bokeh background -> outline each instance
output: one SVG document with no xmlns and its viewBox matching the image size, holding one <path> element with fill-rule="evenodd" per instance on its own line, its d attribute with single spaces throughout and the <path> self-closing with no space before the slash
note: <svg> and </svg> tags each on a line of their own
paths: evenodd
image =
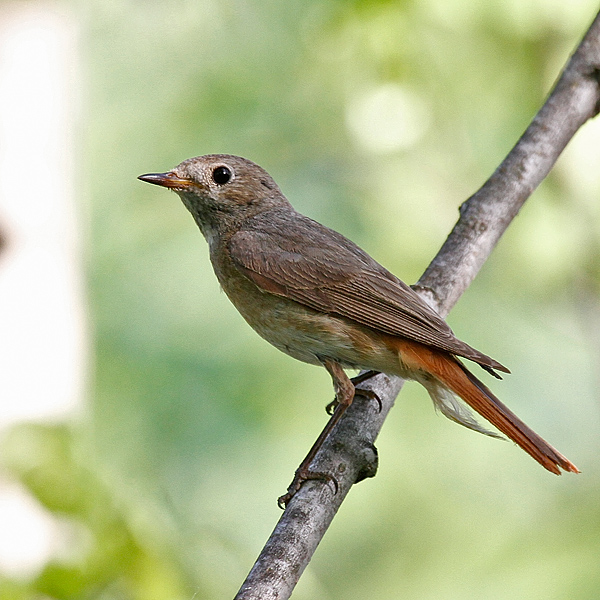
<svg viewBox="0 0 600 600">
<path fill-rule="evenodd" d="M 140 173 L 167 170 L 186 158 L 212 152 L 240 154 L 264 165 L 299 210 L 349 236 L 404 280 L 416 281 L 457 219 L 457 206 L 483 183 L 526 127 L 598 8 L 594 0 L 378 0 L 98 0 L 0 3 L 0 445 L 0 598 L 8 600 L 201 600 L 233 597 L 278 518 L 276 500 L 324 423 L 332 391 L 326 371 L 292 361 L 255 336 L 218 289 L 202 237 L 176 196 L 135 180 Z M 599 339 L 600 227 L 600 122 L 590 122 L 578 133 L 547 180 L 537 190 L 448 320 L 459 336 L 509 366 L 514 374 L 490 385 L 507 404 L 579 466 L 583 474 L 552 477 L 517 448 L 467 431 L 436 415 L 425 392 L 414 383 L 405 387 L 379 438 L 380 473 L 353 489 L 294 593 L 294 598 L 345 599 L 597 599 L 600 587 Z"/>
</svg>

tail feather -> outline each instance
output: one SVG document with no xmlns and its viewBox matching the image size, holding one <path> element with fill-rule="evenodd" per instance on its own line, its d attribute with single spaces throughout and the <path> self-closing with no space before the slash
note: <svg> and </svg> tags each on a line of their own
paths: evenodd
<svg viewBox="0 0 600 600">
<path fill-rule="evenodd" d="M 443 360 L 435 361 L 440 363 L 439 373 L 433 373 L 453 392 L 459 396 L 472 408 L 518 445 L 545 468 L 559 476 L 562 469 L 568 472 L 579 473 L 577 467 L 524 423 L 507 407 L 476 377 L 460 362 L 452 356 L 443 356 Z"/>
<path fill-rule="evenodd" d="M 476 424 L 471 415 L 464 416 L 464 412 L 456 409 L 456 405 L 448 401 L 448 391 L 441 389 L 440 385 L 458 396 L 473 409 L 519 446 L 545 468 L 555 474 L 560 475 L 562 470 L 579 474 L 577 467 L 525 424 L 507 407 L 453 355 L 413 342 L 396 338 L 394 345 L 403 364 L 415 373 L 422 373 L 422 377 L 414 376 L 423 383 L 442 412 L 454 420 L 468 427 L 489 434 L 490 433 Z M 435 378 L 435 382 L 430 378 L 432 374 Z"/>
<path fill-rule="evenodd" d="M 490 430 L 481 424 L 468 406 L 458 398 L 456 394 L 439 382 L 426 381 L 422 381 L 426 388 L 434 404 L 435 409 L 442 413 L 448 419 L 467 428 L 487 436 L 499 439 L 506 440 L 505 436 L 495 431 Z"/>
</svg>

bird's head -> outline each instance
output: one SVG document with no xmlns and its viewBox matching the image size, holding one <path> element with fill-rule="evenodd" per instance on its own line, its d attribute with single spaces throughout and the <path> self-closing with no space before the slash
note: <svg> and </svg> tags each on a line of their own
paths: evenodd
<svg viewBox="0 0 600 600">
<path fill-rule="evenodd" d="M 163 173 L 151 173 L 139 176 L 140 180 L 171 189 L 179 195 L 207 238 L 216 233 L 222 233 L 236 227 L 245 219 L 272 208 L 289 205 L 276 183 L 266 171 L 256 164 L 246 159 L 232 155 L 214 154 L 192 158 L 184 161 L 170 171 Z"/>
</svg>

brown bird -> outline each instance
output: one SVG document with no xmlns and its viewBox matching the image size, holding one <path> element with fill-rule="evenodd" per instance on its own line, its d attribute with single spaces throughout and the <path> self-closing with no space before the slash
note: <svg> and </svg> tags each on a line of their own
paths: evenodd
<svg viewBox="0 0 600 600">
<path fill-rule="evenodd" d="M 278 500 L 284 506 L 307 479 L 334 479 L 329 475 L 310 471 L 310 464 L 321 445 L 354 398 L 355 385 L 342 369 L 348 368 L 369 370 L 363 378 L 380 372 L 418 381 L 427 389 L 436 407 L 449 418 L 471 429 L 496 436 L 479 425 L 468 409 L 457 400 L 456 395 L 552 473 L 561 474 L 560 469 L 576 473 L 578 468 L 526 425 L 462 364 L 459 357 L 473 361 L 498 378 L 496 371 L 509 372 L 503 365 L 456 338 L 446 322 L 408 286 L 344 236 L 295 211 L 269 174 L 259 166 L 244 158 L 228 155 L 207 155 L 186 160 L 169 172 L 140 175 L 139 180 L 169 188 L 178 193 L 208 242 L 212 265 L 222 288 L 243 317 L 256 332 L 281 351 L 303 362 L 324 366 L 332 377 L 336 396 L 332 417 L 298 470 L 286 494 Z"/>
</svg>

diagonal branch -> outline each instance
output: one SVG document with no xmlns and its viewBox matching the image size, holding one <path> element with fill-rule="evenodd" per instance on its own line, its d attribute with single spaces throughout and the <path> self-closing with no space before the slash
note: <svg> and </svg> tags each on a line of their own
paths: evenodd
<svg viewBox="0 0 600 600">
<path fill-rule="evenodd" d="M 524 203 L 547 175 L 568 143 L 583 124 L 598 114 L 600 107 L 600 12 L 573 55 L 566 65 L 551 94 L 517 143 L 485 184 L 461 206 L 459 220 L 444 244 L 415 287 L 429 296 L 429 300 L 443 315 L 447 314 L 474 278 L 504 232 Z"/>
<path fill-rule="evenodd" d="M 549 172 L 564 148 L 580 127 L 600 111 L 600 12 L 568 63 L 547 100 L 515 146 L 482 188 L 461 206 L 459 219 L 446 241 L 414 288 L 444 317 L 470 284 L 508 226 L 523 204 Z M 237 595 L 235 600 L 285 600 L 289 597 L 346 495 L 354 483 L 376 473 L 377 455 L 373 443 L 403 383 L 400 379 L 387 377 L 383 374 L 363 385 L 374 390 L 382 401 L 382 410 L 360 397 L 352 404 L 313 463 L 314 470 L 332 473 L 340 485 L 337 493 L 323 482 L 307 481 L 290 502 Z"/>
</svg>

